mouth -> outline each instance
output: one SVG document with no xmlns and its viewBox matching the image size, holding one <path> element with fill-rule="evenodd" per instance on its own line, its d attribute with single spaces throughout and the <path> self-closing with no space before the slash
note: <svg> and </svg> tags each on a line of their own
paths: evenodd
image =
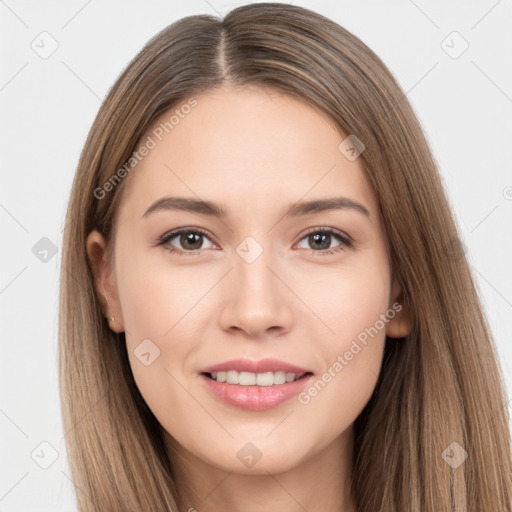
<svg viewBox="0 0 512 512">
<path fill-rule="evenodd" d="M 307 371 L 300 373 L 280 371 L 258 373 L 245 371 L 229 370 L 227 371 L 201 372 L 201 374 L 214 381 L 220 383 L 224 383 L 232 385 L 245 386 L 255 386 L 266 387 L 282 385 L 304 379 L 312 375 L 312 372 Z"/>
<path fill-rule="evenodd" d="M 267 358 L 257 361 L 242 359 L 228 361 L 203 369 L 199 374 L 208 391 L 216 398 L 225 404 L 249 411 L 262 411 L 277 407 L 300 393 L 312 380 L 314 373 L 307 369 L 280 360 Z"/>
</svg>

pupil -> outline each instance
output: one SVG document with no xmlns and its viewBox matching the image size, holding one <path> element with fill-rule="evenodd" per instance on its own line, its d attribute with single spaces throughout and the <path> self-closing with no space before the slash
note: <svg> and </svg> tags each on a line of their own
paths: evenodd
<svg viewBox="0 0 512 512">
<path fill-rule="evenodd" d="M 200 239 L 202 235 L 193 233 L 189 233 L 181 236 L 181 238 L 180 242 L 181 242 L 183 247 L 185 248 L 192 249 L 199 249 L 201 246 Z M 190 247 L 189 245 L 191 244 L 198 243 L 198 239 L 199 239 L 199 243 L 198 247 Z"/>
<path fill-rule="evenodd" d="M 326 234 L 316 234 L 309 237 L 313 239 L 315 243 L 322 242 L 324 242 L 324 247 L 321 248 L 329 248 L 330 242 L 330 236 L 332 235 Z M 327 244 L 325 244 L 326 239 L 327 240 Z"/>
</svg>

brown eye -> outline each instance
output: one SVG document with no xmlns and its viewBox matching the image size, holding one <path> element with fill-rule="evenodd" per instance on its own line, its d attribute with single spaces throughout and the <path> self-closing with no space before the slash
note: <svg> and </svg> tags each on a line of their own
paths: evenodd
<svg viewBox="0 0 512 512">
<path fill-rule="evenodd" d="M 176 252 L 180 254 L 196 254 L 196 252 L 204 248 L 203 245 L 204 241 L 209 239 L 205 231 L 195 228 L 196 229 L 188 228 L 184 228 L 172 231 L 163 236 L 158 243 L 158 245 L 166 246 L 170 246 L 170 252 Z"/>
<path fill-rule="evenodd" d="M 320 229 L 313 230 L 300 240 L 306 240 L 307 247 L 317 253 L 322 254 L 331 254 L 344 249 L 352 247 L 352 241 L 347 237 L 336 231 L 329 228 Z M 339 243 L 333 247 L 330 245 L 336 240 Z"/>
<path fill-rule="evenodd" d="M 331 244 L 332 239 L 332 235 L 328 234 L 320 233 L 316 233 L 318 234 L 308 235 L 308 242 L 312 248 L 316 248 L 324 250 L 325 249 L 329 249 Z"/>
<path fill-rule="evenodd" d="M 195 233 L 190 232 L 190 233 L 178 235 L 180 243 L 184 249 L 191 250 L 196 250 L 201 248 L 203 240 L 202 239 L 203 235 Z"/>
</svg>

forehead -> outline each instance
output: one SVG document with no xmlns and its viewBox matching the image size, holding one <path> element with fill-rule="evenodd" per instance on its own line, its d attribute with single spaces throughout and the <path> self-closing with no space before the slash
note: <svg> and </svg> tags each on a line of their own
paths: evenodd
<svg viewBox="0 0 512 512">
<path fill-rule="evenodd" d="M 239 213 L 250 210 L 254 214 L 260 207 L 267 210 L 274 205 L 288 204 L 303 199 L 342 195 L 365 203 L 369 210 L 376 210 L 375 196 L 360 159 L 349 161 L 340 150 L 339 145 L 346 137 L 328 115 L 304 100 L 272 90 L 253 87 L 221 88 L 189 97 L 164 113 L 156 120 L 140 142 L 152 147 L 130 173 L 120 213 L 143 215 L 150 203 L 165 195 L 193 197 L 228 203 Z"/>
</svg>

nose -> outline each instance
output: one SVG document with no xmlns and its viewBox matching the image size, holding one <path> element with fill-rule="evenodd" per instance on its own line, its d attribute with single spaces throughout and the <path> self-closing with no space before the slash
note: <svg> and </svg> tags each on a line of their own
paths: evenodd
<svg viewBox="0 0 512 512">
<path fill-rule="evenodd" d="M 222 311 L 220 317 L 220 323 L 223 330 L 235 333 L 243 333 L 247 338 L 262 339 L 267 336 L 279 336 L 291 330 L 293 321 L 293 294 L 287 286 L 286 272 L 282 271 L 277 259 L 271 256 L 271 250 L 264 250 L 260 256 L 254 261 L 247 260 L 235 253 L 233 259 L 233 269 L 229 274 L 229 278 L 225 280 L 223 293 L 224 297 Z"/>
</svg>

